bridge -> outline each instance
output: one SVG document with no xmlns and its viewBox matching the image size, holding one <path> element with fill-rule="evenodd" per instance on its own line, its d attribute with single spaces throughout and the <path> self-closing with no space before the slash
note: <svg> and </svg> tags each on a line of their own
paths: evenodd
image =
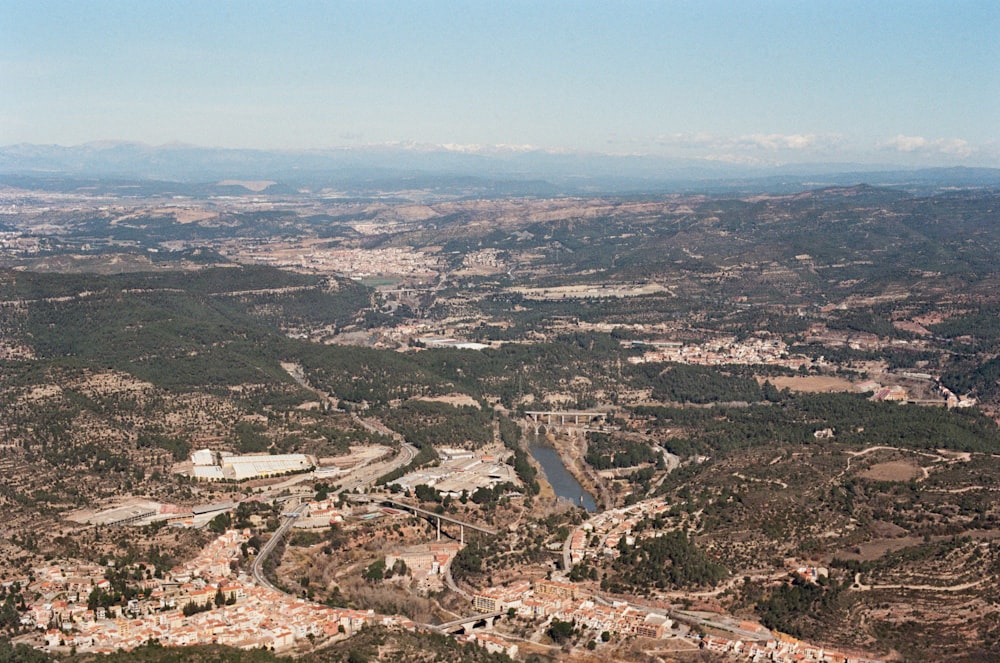
<svg viewBox="0 0 1000 663">
<path fill-rule="evenodd" d="M 441 539 L 441 521 L 460 526 L 460 541 L 464 546 L 464 532 L 466 528 L 482 533 L 494 536 L 497 535 L 497 531 L 490 528 L 465 522 L 453 517 L 426 510 L 407 503 L 398 501 L 390 498 L 376 498 L 381 502 L 403 510 L 411 511 L 415 514 L 436 522 L 437 528 L 437 541 Z"/>
<path fill-rule="evenodd" d="M 443 634 L 451 634 L 460 631 L 468 633 L 474 629 L 481 622 L 485 628 L 492 628 L 495 620 L 506 614 L 506 610 L 502 612 L 480 613 L 467 617 L 454 620 L 438 625 L 426 625 L 431 629 L 439 632 Z"/>
<path fill-rule="evenodd" d="M 596 422 L 605 423 L 609 413 L 597 411 L 526 411 L 525 414 L 534 425 L 536 436 L 542 424 L 548 427 L 559 426 L 557 427 L 579 426 L 587 427 Z"/>
</svg>

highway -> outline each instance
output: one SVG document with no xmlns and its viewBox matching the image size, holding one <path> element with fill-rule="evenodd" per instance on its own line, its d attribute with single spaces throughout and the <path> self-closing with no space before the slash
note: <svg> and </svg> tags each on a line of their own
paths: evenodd
<svg viewBox="0 0 1000 663">
<path fill-rule="evenodd" d="M 403 440 L 400 453 L 395 457 L 385 462 L 372 464 L 359 469 L 349 475 L 341 487 L 336 490 L 334 494 L 357 489 L 371 484 L 379 477 L 395 469 L 411 462 L 418 452 L 417 448 Z M 285 518 L 274 534 L 259 552 L 251 568 L 252 576 L 259 585 L 274 590 L 279 590 L 265 578 L 263 570 L 264 562 L 287 532 L 294 524 L 296 517 L 290 516 Z M 308 502 L 304 502 L 292 508 L 291 512 L 302 514 L 308 506 Z"/>
<path fill-rule="evenodd" d="M 259 585 L 277 591 L 281 591 L 271 583 L 267 579 L 264 574 L 264 562 L 287 532 L 293 526 L 298 514 L 302 513 L 308 506 L 308 502 L 304 502 L 294 507 L 291 512 L 297 514 L 296 516 L 286 516 L 279 527 L 272 536 L 258 553 L 251 568 L 252 576 Z"/>
<path fill-rule="evenodd" d="M 419 449 L 403 440 L 399 455 L 387 461 L 368 465 L 349 474 L 338 489 L 333 491 L 334 495 L 347 491 L 352 491 L 372 484 L 380 477 L 411 462 L 416 455 Z"/>
<path fill-rule="evenodd" d="M 491 528 L 466 522 L 456 518 L 423 509 L 411 504 L 384 496 L 376 498 L 377 500 L 391 505 L 397 508 L 411 511 L 418 515 L 431 519 L 437 519 L 489 535 L 497 536 L 497 531 Z"/>
</svg>

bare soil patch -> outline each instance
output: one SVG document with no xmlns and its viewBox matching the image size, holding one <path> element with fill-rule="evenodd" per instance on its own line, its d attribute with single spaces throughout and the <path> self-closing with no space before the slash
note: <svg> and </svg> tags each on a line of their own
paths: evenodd
<svg viewBox="0 0 1000 663">
<path fill-rule="evenodd" d="M 922 469 L 915 463 L 908 461 L 891 461 L 873 465 L 867 470 L 859 474 L 860 477 L 880 481 L 908 481 L 923 475 Z"/>
<path fill-rule="evenodd" d="M 880 539 L 863 543 L 851 549 L 837 552 L 832 557 L 848 560 L 869 561 L 877 560 L 887 553 L 920 544 L 924 540 L 920 537 L 909 536 L 890 539 Z"/>
<path fill-rule="evenodd" d="M 782 389 L 787 387 L 790 391 L 813 393 L 826 393 L 854 391 L 854 384 L 846 379 L 830 376 L 778 376 L 766 378 L 777 388 Z"/>
<path fill-rule="evenodd" d="M 446 403 L 456 407 L 463 406 L 471 406 L 480 409 L 482 405 L 468 394 L 451 394 L 432 397 L 427 396 L 417 397 L 412 400 Z"/>
<path fill-rule="evenodd" d="M 217 217 L 218 213 L 214 211 L 210 211 L 194 209 L 168 208 L 157 209 L 156 213 L 165 213 L 173 215 L 178 224 L 188 224 Z"/>
</svg>

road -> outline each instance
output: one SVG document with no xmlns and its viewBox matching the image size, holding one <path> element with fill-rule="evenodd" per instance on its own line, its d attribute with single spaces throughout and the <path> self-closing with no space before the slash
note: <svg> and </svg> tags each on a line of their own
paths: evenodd
<svg viewBox="0 0 1000 663">
<path fill-rule="evenodd" d="M 690 624 L 698 625 L 725 631 L 735 634 L 745 641 L 759 641 L 766 640 L 774 636 L 769 632 L 765 633 L 743 629 L 728 622 L 714 620 L 703 617 L 684 610 L 671 610 L 668 615 L 676 620 Z"/>
<path fill-rule="evenodd" d="M 896 584 L 864 585 L 861 581 L 861 574 L 856 572 L 853 589 L 860 591 L 883 590 L 906 590 L 940 592 L 961 592 L 978 586 L 986 582 L 986 579 L 981 579 L 960 584 L 947 586 L 911 584 Z"/>
<path fill-rule="evenodd" d="M 408 443 L 399 434 L 394 434 L 401 443 L 400 453 L 390 460 L 365 466 L 349 474 L 344 483 L 333 494 L 338 494 L 344 491 L 351 491 L 371 484 L 379 477 L 411 462 L 418 452 L 416 447 Z M 274 534 L 259 552 L 251 568 L 252 575 L 259 585 L 279 591 L 264 575 L 263 568 L 264 562 L 295 522 L 296 517 L 286 517 Z M 379 423 L 374 425 L 370 420 L 364 420 L 355 415 L 355 419 L 367 429 L 385 434 L 390 431 Z M 307 510 L 308 502 L 303 502 L 290 510 L 298 515 Z"/>
<path fill-rule="evenodd" d="M 277 591 L 281 591 L 276 587 L 265 577 L 263 568 L 264 562 L 294 523 L 298 516 L 287 516 L 272 536 L 258 553 L 251 568 L 252 574 L 258 585 Z M 308 506 L 308 502 L 304 502 L 294 507 L 291 512 L 297 514 L 301 514 Z"/>
<path fill-rule="evenodd" d="M 572 568 L 571 553 L 571 545 L 573 537 L 576 532 L 581 527 L 574 527 L 564 541 L 562 553 L 563 557 L 562 571 L 564 574 L 568 574 Z"/>
<path fill-rule="evenodd" d="M 459 595 L 469 600 L 473 599 L 472 595 L 459 587 L 452 576 L 451 569 L 453 558 L 446 563 L 444 570 L 444 576 L 445 582 L 449 589 Z"/>
<path fill-rule="evenodd" d="M 399 455 L 387 461 L 368 465 L 353 472 L 348 476 L 337 490 L 333 491 L 335 495 L 345 491 L 351 491 L 372 484 L 380 477 L 411 462 L 416 455 L 419 449 L 403 440 Z"/>
</svg>

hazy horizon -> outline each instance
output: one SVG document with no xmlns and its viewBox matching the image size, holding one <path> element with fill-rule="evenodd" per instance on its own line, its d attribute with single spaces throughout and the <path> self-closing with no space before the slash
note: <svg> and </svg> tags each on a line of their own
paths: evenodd
<svg viewBox="0 0 1000 663">
<path fill-rule="evenodd" d="M 413 3 L 393 2 L 275 5 L 268 3 L 24 3 L 0 0 L 0 144 L 80 145 L 107 140 L 169 145 L 290 151 L 382 146 L 437 146 L 454 151 L 530 150 L 616 155 L 640 155 L 759 166 L 817 162 L 930 166 L 1000 166 L 999 106 L 1000 8 L 993 2 L 712 2 L 695 5 L 673 2 Z"/>
</svg>

